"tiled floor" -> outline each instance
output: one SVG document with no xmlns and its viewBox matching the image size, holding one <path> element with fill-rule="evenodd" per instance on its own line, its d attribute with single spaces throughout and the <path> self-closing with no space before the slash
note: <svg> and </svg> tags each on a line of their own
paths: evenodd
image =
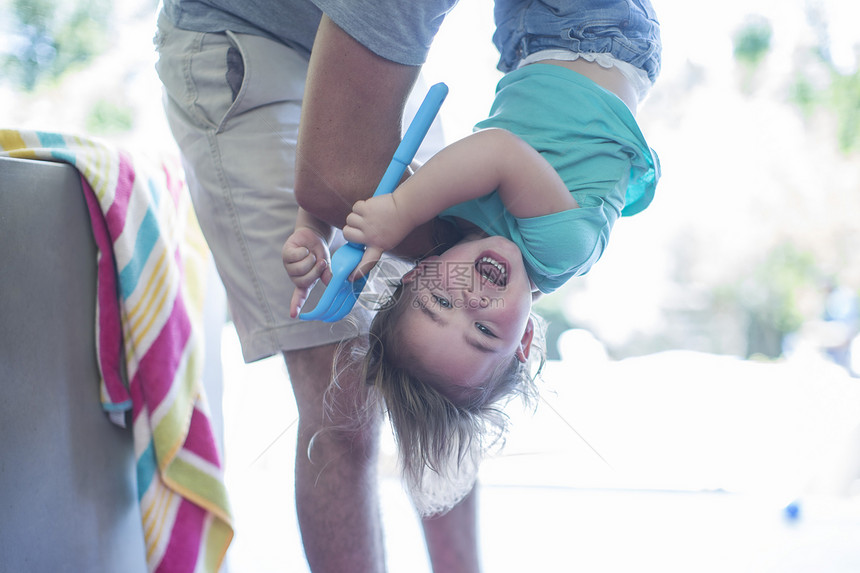
<svg viewBox="0 0 860 573">
<path fill-rule="evenodd" d="M 581 362 L 579 371 L 562 362 L 548 365 L 545 398 L 535 414 L 511 410 L 514 426 L 503 456 L 485 462 L 481 476 L 481 547 L 485 572 L 649 571 L 680 572 L 860 572 L 860 498 L 847 450 L 860 417 L 860 383 L 820 364 L 760 364 L 691 353 L 671 353 L 616 362 Z M 226 451 L 227 477 L 236 519 L 236 536 L 228 557 L 231 573 L 306 573 L 292 500 L 295 410 L 283 363 L 277 358 L 250 365 L 241 364 L 235 340 L 228 329 L 224 339 Z M 392 445 L 388 442 L 382 464 L 382 500 L 389 569 L 392 573 L 429 573 L 417 520 L 392 470 Z M 801 495 L 799 520 L 788 519 L 783 508 Z"/>
</svg>

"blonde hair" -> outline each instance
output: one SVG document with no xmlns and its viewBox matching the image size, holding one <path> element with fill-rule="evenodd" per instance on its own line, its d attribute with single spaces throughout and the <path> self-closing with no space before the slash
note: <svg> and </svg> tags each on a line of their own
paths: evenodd
<svg viewBox="0 0 860 573">
<path fill-rule="evenodd" d="M 542 346 L 545 329 L 543 321 L 533 313 L 535 332 L 530 360 L 523 364 L 512 355 L 510 361 L 497 367 L 490 383 L 483 385 L 480 391 L 456 401 L 446 396 L 426 380 L 420 379 L 398 361 L 399 340 L 396 326 L 407 305 L 401 282 L 388 299 L 382 303 L 371 325 L 366 347 L 356 349 L 361 355 L 361 379 L 367 383 L 381 408 L 386 411 L 393 430 L 404 480 L 415 506 L 423 516 L 443 513 L 461 501 L 474 485 L 480 460 L 490 451 L 503 445 L 510 420 L 501 408 L 513 397 L 519 396 L 528 404 L 534 404 L 537 394 L 536 381 L 544 362 Z M 534 374 L 532 364 L 537 364 Z"/>
</svg>

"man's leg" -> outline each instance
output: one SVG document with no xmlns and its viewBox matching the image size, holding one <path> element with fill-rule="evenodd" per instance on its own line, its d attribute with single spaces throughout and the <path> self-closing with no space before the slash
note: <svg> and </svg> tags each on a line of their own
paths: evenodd
<svg viewBox="0 0 860 573">
<path fill-rule="evenodd" d="M 282 200 L 274 192 L 291 188 L 290 175 L 306 68 L 284 46 L 259 47 L 263 39 L 245 37 L 241 49 L 245 66 L 254 66 L 256 80 L 245 80 L 238 101 L 229 82 L 242 74 L 230 75 L 227 39 L 220 35 L 203 35 L 179 30 L 160 20 L 158 69 L 168 95 L 166 109 L 174 135 L 182 152 L 197 213 L 230 296 L 231 307 L 247 360 L 257 359 L 270 349 L 315 335 L 307 324 L 294 325 L 295 334 L 285 334 L 276 321 L 289 312 L 271 313 L 272 305 L 290 303 L 289 281 L 280 263 L 280 247 L 292 228 L 295 207 L 290 195 Z M 378 419 L 358 430 L 317 432 L 332 425 L 323 414 L 323 401 L 337 344 L 285 353 L 300 415 L 300 423 L 296 473 L 297 509 L 307 556 L 314 571 L 384 571 L 384 558 L 378 505 L 376 452 Z M 443 535 L 461 514 L 456 510 L 431 526 L 437 541 L 427 542 L 432 555 L 452 554 Z M 340 380 L 345 389 L 334 402 L 341 405 L 342 421 L 355 411 L 354 391 L 363 387 L 345 373 Z M 284 236 L 279 240 L 271 239 L 265 217 L 275 218 Z M 259 92 L 260 84 L 270 90 L 271 105 L 256 105 L 268 95 Z M 308 445 L 315 436 L 311 459 L 307 459 Z M 396 145 L 399 122 L 395 121 L 393 139 Z M 408 87 L 414 79 L 406 78 L 401 87 Z M 378 75 L 363 74 L 375 83 Z M 273 89 L 276 77 L 285 82 Z M 469 531 L 468 526 L 450 531 Z M 275 65 L 277 74 L 265 67 Z"/>
<path fill-rule="evenodd" d="M 442 516 L 426 518 L 422 520 L 423 529 L 434 573 L 478 573 L 480 569 L 477 524 L 477 486 L 456 506 Z"/>
<path fill-rule="evenodd" d="M 313 128 L 300 130 L 297 166 L 296 193 L 304 207 L 331 224 L 341 225 L 355 200 L 370 195 L 390 160 L 390 156 L 399 141 L 401 118 L 407 97 L 418 76 L 419 67 L 401 65 L 382 59 L 352 38 L 324 16 L 316 37 L 309 70 L 303 122 Z M 425 536 L 435 572 L 479 571 L 476 538 L 475 496 L 471 495 L 447 515 L 424 522 Z M 374 146 L 354 144 L 365 139 L 368 132 L 374 134 Z"/>
<path fill-rule="evenodd" d="M 202 34 L 178 30 L 161 17 L 159 24 L 159 73 L 167 93 L 166 110 L 170 125 L 181 151 L 197 215 L 230 299 L 230 309 L 248 361 L 300 344 L 315 344 L 311 349 L 285 353 L 300 415 L 297 463 L 297 510 L 307 557 L 314 572 L 383 572 L 384 564 L 376 488 L 377 419 L 354 431 L 317 431 L 331 425 L 323 415 L 323 398 L 330 380 L 335 349 L 333 326 L 293 321 L 289 318 L 290 282 L 281 262 L 280 249 L 292 229 L 297 208 L 292 192 L 295 145 L 307 63 L 290 49 L 263 38 L 242 35 Z M 340 380 L 346 389 L 360 388 L 344 374 Z M 307 459 L 308 445 L 316 434 L 312 460 Z M 346 393 L 335 401 L 348 405 Z M 343 332 L 355 332 L 355 326 L 339 329 Z M 344 406 L 345 415 L 357 413 Z M 242 90 L 233 91 L 240 79 Z"/>
<path fill-rule="evenodd" d="M 341 371 L 339 378 L 340 392 L 329 396 L 328 410 L 324 410 L 323 402 L 337 345 L 329 345 L 305 350 L 284 352 L 300 414 L 296 464 L 296 506 L 307 559 L 314 572 L 369 572 L 386 570 L 382 530 L 379 513 L 377 458 L 380 416 L 376 414 L 363 425 L 356 427 L 353 422 L 369 415 L 359 407 L 363 402 L 362 386 L 353 370 Z M 422 519 L 422 525 L 434 573 L 478 573 L 480 569 L 477 527 L 477 486 L 465 499 L 443 516 Z M 330 430 L 342 424 L 350 430 Z"/>
<path fill-rule="evenodd" d="M 296 507 L 307 559 L 313 573 L 380 572 L 386 570 L 379 510 L 377 467 L 379 416 L 375 414 L 356 428 L 355 421 L 369 416 L 358 407 L 362 400 L 361 385 L 355 369 L 347 369 L 338 376 L 341 390 L 329 395 L 329 409 L 324 409 L 325 392 L 328 387 L 337 344 L 284 353 L 299 411 L 299 421 L 296 463 Z M 333 429 L 342 424 L 345 429 Z"/>
</svg>

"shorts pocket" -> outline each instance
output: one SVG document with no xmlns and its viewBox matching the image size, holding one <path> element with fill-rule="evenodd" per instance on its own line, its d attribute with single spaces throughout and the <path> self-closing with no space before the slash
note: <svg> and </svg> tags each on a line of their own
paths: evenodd
<svg viewBox="0 0 860 573">
<path fill-rule="evenodd" d="M 182 65 L 186 74 L 184 99 L 178 100 L 181 105 L 200 127 L 219 130 L 234 103 L 234 96 L 228 80 L 228 52 L 232 45 L 225 34 L 213 33 L 195 33 Z"/>
</svg>

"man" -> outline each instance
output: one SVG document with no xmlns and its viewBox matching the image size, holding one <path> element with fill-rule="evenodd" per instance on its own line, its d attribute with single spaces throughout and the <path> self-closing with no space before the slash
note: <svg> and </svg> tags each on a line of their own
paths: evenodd
<svg viewBox="0 0 860 573">
<path fill-rule="evenodd" d="M 371 195 L 399 141 L 404 106 L 440 22 L 453 4 L 452 0 L 433 0 L 422 4 L 393 1 L 288 0 L 280 3 L 224 2 L 217 0 L 165 0 L 157 40 L 160 57 L 157 67 L 166 91 L 165 107 L 172 130 L 180 148 L 197 214 L 227 291 L 231 311 L 247 362 L 283 351 L 300 415 L 296 465 L 296 505 L 306 556 L 313 572 L 383 572 L 385 564 L 377 491 L 378 413 L 361 425 L 352 423 L 360 415 L 355 399 L 364 389 L 355 372 L 341 372 L 333 407 L 324 412 L 323 402 L 339 342 L 357 334 L 354 325 L 301 322 L 288 318 L 292 286 L 281 264 L 280 249 L 292 229 L 298 204 L 335 227 L 342 227 L 354 201 Z M 434 571 L 478 571 L 475 492 L 444 516 L 423 520 L 424 531 Z M 368 317 L 357 312 L 352 319 L 365 329 Z M 429 231 L 422 230 L 415 239 L 424 245 Z"/>
</svg>

